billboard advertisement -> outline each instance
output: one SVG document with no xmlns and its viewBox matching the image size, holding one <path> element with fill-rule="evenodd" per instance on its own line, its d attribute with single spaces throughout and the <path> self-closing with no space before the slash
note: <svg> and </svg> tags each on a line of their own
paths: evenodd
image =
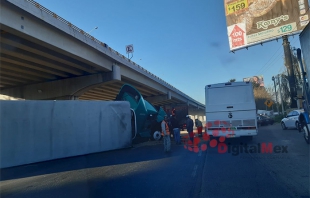
<svg viewBox="0 0 310 198">
<path fill-rule="evenodd" d="M 232 51 L 243 48 L 270 40 L 280 38 L 285 35 L 297 34 L 302 31 L 305 26 L 309 23 L 310 13 L 308 0 L 224 0 L 227 26 L 227 31 L 229 40 L 230 50 Z"/>
<path fill-rule="evenodd" d="M 251 77 L 243 78 L 243 82 L 256 82 L 254 83 L 261 85 L 259 86 L 264 87 L 264 81 L 263 76 L 255 76 Z"/>
</svg>

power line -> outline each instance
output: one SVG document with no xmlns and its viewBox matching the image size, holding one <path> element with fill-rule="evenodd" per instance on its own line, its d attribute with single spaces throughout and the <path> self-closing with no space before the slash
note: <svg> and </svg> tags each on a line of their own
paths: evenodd
<svg viewBox="0 0 310 198">
<path fill-rule="evenodd" d="M 281 52 L 275 56 L 274 55 L 274 59 L 266 66 L 272 65 L 270 67 L 266 67 L 260 72 L 264 73 L 267 72 L 274 66 L 275 66 L 274 62 L 275 64 L 280 58 L 281 60 L 281 55 L 283 55 L 283 52 L 279 51 Z"/>
<path fill-rule="evenodd" d="M 275 57 L 278 57 L 274 59 L 272 58 L 274 58 L 276 54 L 281 48 L 281 46 L 279 46 L 279 47 L 271 57 L 265 64 L 265 66 L 264 64 L 262 68 L 261 66 L 261 69 L 257 72 L 260 73 L 264 73 L 270 69 L 271 68 L 266 67 L 268 66 L 272 63 L 276 61 L 274 60 L 278 60 L 278 58 L 281 54 L 281 53 Z M 294 45 L 295 44 L 297 44 L 295 43 L 299 40 L 297 39 L 295 39 L 293 34 Z M 301 23 L 300 21 L 296 23 L 296 26 L 295 28 L 292 29 L 294 29 L 298 26 L 297 25 L 300 25 Z M 309 11 L 309 6 L 308 9 L 307 8 L 306 13 L 310 12 Z M 273 59 L 273 61 L 271 63 L 270 61 Z M 291 42 L 291 46 L 293 45 Z"/>
<path fill-rule="evenodd" d="M 275 56 L 277 53 L 281 48 L 281 46 L 280 46 L 271 57 L 264 65 L 265 66 L 261 67 L 261 69 L 257 72 L 260 73 L 266 69 L 267 67 L 268 69 L 267 65 L 268 67 L 271 62 L 270 61 L 274 62 L 271 60 L 273 59 L 278 56 Z"/>
<path fill-rule="evenodd" d="M 274 54 L 258 72 L 263 74 L 269 71 L 275 64 L 272 64 L 278 61 L 281 55 L 283 55 L 283 51 L 282 53 L 281 50 L 279 54 L 276 53 L 281 49 L 281 45 L 276 51 Z M 296 44 L 299 40 L 298 41 L 298 37 L 294 38 L 293 37 L 293 41 L 291 41 L 291 46 L 296 45 Z M 270 65 L 271 65 L 271 67 L 267 67 Z M 272 59 L 273 57 L 273 61 Z"/>
</svg>

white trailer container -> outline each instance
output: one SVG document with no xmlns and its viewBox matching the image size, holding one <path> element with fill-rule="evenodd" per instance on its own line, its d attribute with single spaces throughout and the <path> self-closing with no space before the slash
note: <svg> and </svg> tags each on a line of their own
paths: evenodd
<svg viewBox="0 0 310 198">
<path fill-rule="evenodd" d="M 0 168 L 4 168 L 21 165 L 87 154 L 106 151 L 131 147 L 132 143 L 131 120 L 130 107 L 128 101 L 81 101 L 75 100 L 45 101 L 27 101 L 0 101 L 0 115 L 1 119 L 0 130 Z"/>
</svg>

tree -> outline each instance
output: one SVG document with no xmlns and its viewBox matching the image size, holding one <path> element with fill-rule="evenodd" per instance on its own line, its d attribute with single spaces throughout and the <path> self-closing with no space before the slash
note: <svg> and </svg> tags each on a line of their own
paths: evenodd
<svg viewBox="0 0 310 198">
<path fill-rule="evenodd" d="M 281 106 L 280 101 L 281 103 L 279 96 L 279 90 L 277 87 L 277 93 L 275 93 L 274 86 L 272 85 L 268 85 L 270 86 L 266 87 L 266 90 L 273 100 L 274 102 L 273 106 L 275 106 L 272 109 L 277 112 L 281 112 Z"/>
<path fill-rule="evenodd" d="M 265 87 L 261 86 L 258 84 L 254 82 L 252 82 L 253 89 L 254 95 L 256 106 L 257 109 L 262 109 L 260 110 L 266 109 L 266 105 L 264 104 L 267 99 L 271 99 L 272 101 L 272 95 L 267 91 Z"/>
<path fill-rule="evenodd" d="M 235 79 L 230 79 L 229 82 L 235 82 L 237 80 Z"/>
<path fill-rule="evenodd" d="M 288 80 L 287 81 L 288 77 L 283 73 L 282 74 L 280 77 L 281 84 L 280 82 L 279 87 L 281 89 L 282 95 L 283 104 L 289 104 L 289 106 L 291 102 L 290 99 L 290 90 Z"/>
</svg>

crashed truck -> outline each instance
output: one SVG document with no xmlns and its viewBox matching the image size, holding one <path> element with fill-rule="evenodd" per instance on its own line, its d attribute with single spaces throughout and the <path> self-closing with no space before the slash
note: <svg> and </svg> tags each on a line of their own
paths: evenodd
<svg viewBox="0 0 310 198">
<path fill-rule="evenodd" d="M 162 138 L 161 131 L 161 122 L 167 114 L 162 108 L 158 106 L 154 106 L 144 99 L 140 92 L 132 86 L 128 84 L 124 84 L 116 97 L 115 101 L 129 101 L 132 115 L 131 123 L 133 135 L 133 139 L 137 136 L 146 138 L 150 138 L 154 140 L 159 140 Z"/>
<path fill-rule="evenodd" d="M 301 49 L 297 49 L 297 54 L 298 62 L 302 71 L 303 81 L 302 98 L 302 104 L 304 111 L 304 112 L 300 114 L 299 119 L 299 124 L 298 129 L 300 132 L 304 131 L 304 138 L 307 144 L 310 144 L 309 135 L 310 137 L 310 82 L 309 84 L 310 78 L 310 23 L 308 23 L 308 24 L 301 33 L 300 35 L 300 39 Z"/>
<path fill-rule="evenodd" d="M 189 111 L 188 106 L 187 104 L 177 104 L 179 105 L 175 105 L 170 109 L 165 109 L 168 115 L 175 115 L 178 122 L 179 128 L 182 130 L 186 130 L 186 116 L 189 115 Z"/>
</svg>

